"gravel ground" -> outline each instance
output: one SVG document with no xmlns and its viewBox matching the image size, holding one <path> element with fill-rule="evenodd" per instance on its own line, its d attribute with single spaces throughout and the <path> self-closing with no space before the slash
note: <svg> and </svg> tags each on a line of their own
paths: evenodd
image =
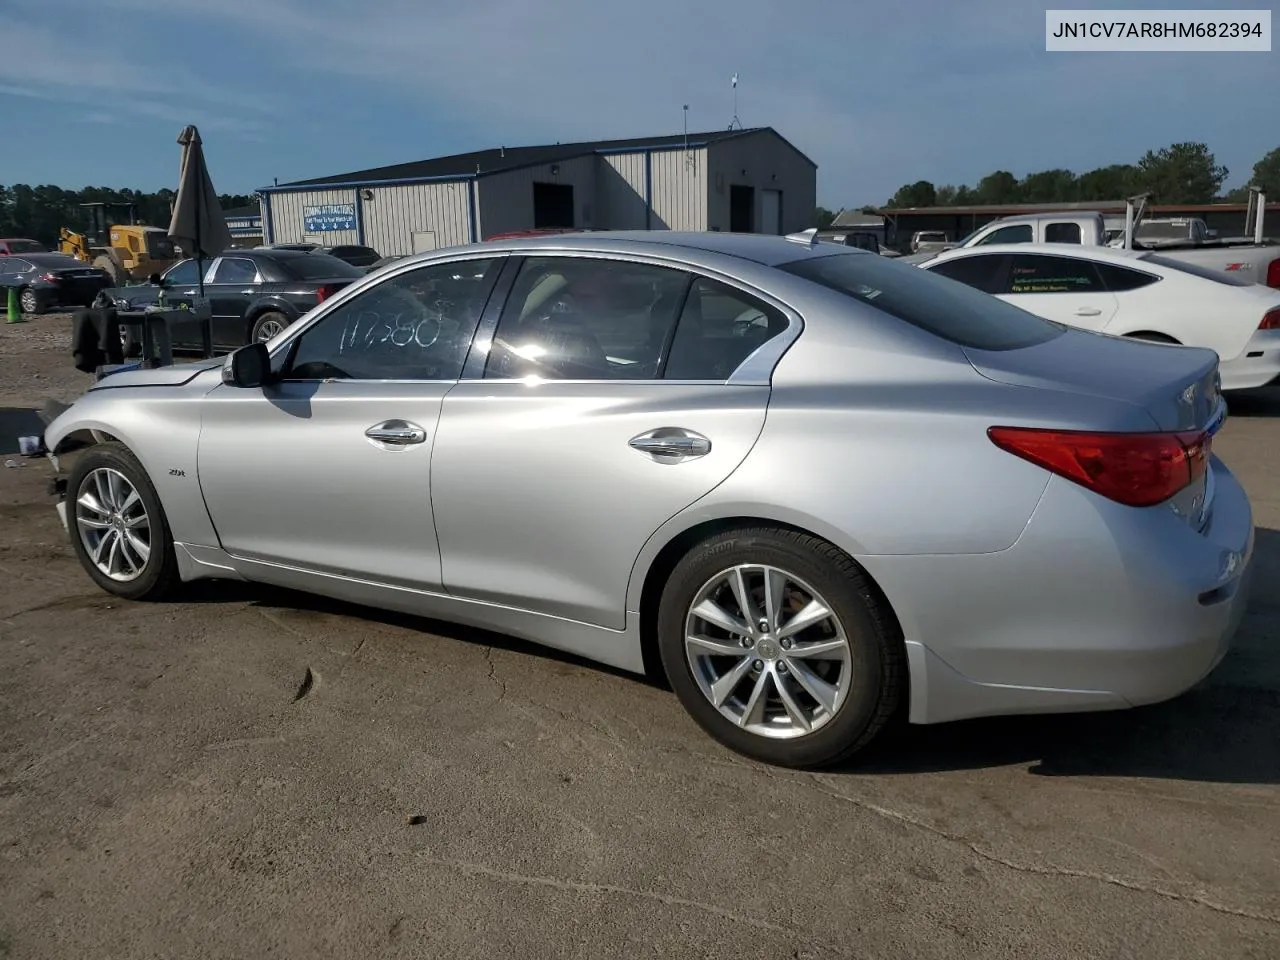
<svg viewBox="0 0 1280 960">
<path fill-rule="evenodd" d="M 1235 650 L 1203 686 L 1168 704 L 1119 714 L 983 721 L 904 731 L 854 770 L 821 775 L 782 772 L 740 760 L 707 740 L 664 689 L 502 638 L 248 586 L 204 585 L 181 604 L 123 604 L 98 591 L 76 565 L 45 491 L 45 462 L 11 457 L 13 427 L 46 399 L 71 400 L 89 381 L 70 367 L 68 318 L 51 316 L 0 329 L 0 403 L 5 415 L 0 486 L 0 958 L 495 957 L 985 958 L 1280 958 L 1280 592 L 1280 398 L 1264 395 L 1238 400 L 1218 447 L 1252 492 L 1260 530 L 1255 595 Z"/>
</svg>

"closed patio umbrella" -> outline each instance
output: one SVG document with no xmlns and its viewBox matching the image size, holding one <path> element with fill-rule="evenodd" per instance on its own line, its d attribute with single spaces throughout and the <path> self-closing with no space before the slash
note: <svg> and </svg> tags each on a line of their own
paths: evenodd
<svg viewBox="0 0 1280 960">
<path fill-rule="evenodd" d="M 168 236 L 194 255 L 200 269 L 199 291 L 202 299 L 204 295 L 203 260 L 216 256 L 231 245 L 232 239 L 206 165 L 200 136 L 194 124 L 183 129 L 177 141 L 182 147 L 180 178 Z"/>
</svg>

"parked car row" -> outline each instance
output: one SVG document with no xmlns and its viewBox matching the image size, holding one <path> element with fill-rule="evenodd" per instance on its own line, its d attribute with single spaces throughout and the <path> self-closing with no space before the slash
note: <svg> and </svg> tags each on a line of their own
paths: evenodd
<svg viewBox="0 0 1280 960">
<path fill-rule="evenodd" d="M 1220 358 L 1223 390 L 1258 388 L 1280 380 L 1280 290 L 1255 283 L 1240 274 L 1208 268 L 1150 251 L 1047 244 L 983 245 L 946 251 L 919 266 L 963 283 L 1050 320 L 1078 328 L 1166 344 L 1212 348 Z"/>
<path fill-rule="evenodd" d="M 136 311 L 161 302 L 172 308 L 192 305 L 199 293 L 203 267 L 204 293 L 211 306 L 214 347 L 232 349 L 253 341 L 270 339 L 328 297 L 366 274 L 363 270 L 335 257 L 286 249 L 229 250 L 209 261 L 181 260 L 150 283 L 103 289 L 95 304 Z M 170 324 L 170 335 L 174 348 L 193 349 L 201 346 L 201 327 L 195 320 Z M 136 340 L 126 334 L 126 353 L 136 353 Z"/>
<path fill-rule="evenodd" d="M 1017 309 L 1005 298 L 1053 296 L 1085 268 L 1018 262 L 1002 247 L 963 283 L 931 270 L 802 235 L 794 238 L 663 231 L 502 240 L 404 259 L 326 296 L 298 293 L 307 316 L 220 359 L 109 375 L 58 417 L 44 434 L 61 477 L 59 510 L 85 572 L 105 592 L 132 599 L 163 600 L 183 582 L 211 578 L 258 581 L 509 633 L 626 670 L 661 669 L 693 719 L 726 746 L 766 762 L 805 767 L 834 763 L 865 748 L 894 717 L 926 724 L 977 716 L 1123 708 L 1165 700 L 1200 682 L 1222 659 L 1248 603 L 1255 530 L 1248 496 L 1211 447 L 1226 414 L 1215 352 L 1100 335 Z M 1157 261 L 1081 260 L 1119 303 L 1122 271 L 1148 275 L 1174 299 L 1197 294 Z M 273 250 L 237 267 L 247 288 L 278 265 L 319 261 L 316 255 Z"/>
<path fill-rule="evenodd" d="M 54 308 L 72 308 L 89 306 L 99 296 L 100 292 L 111 285 L 111 277 L 104 271 L 63 253 L 13 253 L 0 257 L 0 289 L 7 298 L 9 288 L 17 291 L 22 312 L 30 314 L 39 314 Z"/>
</svg>

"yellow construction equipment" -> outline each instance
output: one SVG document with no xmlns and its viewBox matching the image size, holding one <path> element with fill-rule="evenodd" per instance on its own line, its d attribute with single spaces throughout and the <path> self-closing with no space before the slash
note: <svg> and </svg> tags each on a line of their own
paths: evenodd
<svg viewBox="0 0 1280 960">
<path fill-rule="evenodd" d="M 151 274 L 162 272 L 178 260 L 178 253 L 164 229 L 137 223 L 137 204 L 94 202 L 80 205 L 86 210 L 87 229 L 81 232 L 62 227 L 57 250 L 106 271 L 110 275 L 114 286 L 122 286 L 131 281 L 145 281 Z"/>
</svg>

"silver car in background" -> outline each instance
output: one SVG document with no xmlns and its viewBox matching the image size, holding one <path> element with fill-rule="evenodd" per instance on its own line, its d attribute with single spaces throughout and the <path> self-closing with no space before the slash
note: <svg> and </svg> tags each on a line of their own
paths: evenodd
<svg viewBox="0 0 1280 960">
<path fill-rule="evenodd" d="M 121 373 L 103 379 L 49 426 L 45 439 L 65 480 L 62 516 L 87 575 L 115 596 L 152 601 L 197 578 L 244 579 L 501 631 L 631 671 L 660 668 L 696 722 L 730 748 L 772 764 L 819 767 L 850 757 L 896 717 L 928 724 L 985 715 L 1123 708 L 1171 698 L 1203 679 L 1221 659 L 1246 605 L 1253 538 L 1251 507 L 1239 483 L 1210 449 L 1225 412 L 1212 351 L 1156 346 L 1070 329 L 913 266 L 802 236 L 603 232 L 487 243 L 411 257 L 353 283 L 274 338 L 214 361 Z"/>
</svg>

